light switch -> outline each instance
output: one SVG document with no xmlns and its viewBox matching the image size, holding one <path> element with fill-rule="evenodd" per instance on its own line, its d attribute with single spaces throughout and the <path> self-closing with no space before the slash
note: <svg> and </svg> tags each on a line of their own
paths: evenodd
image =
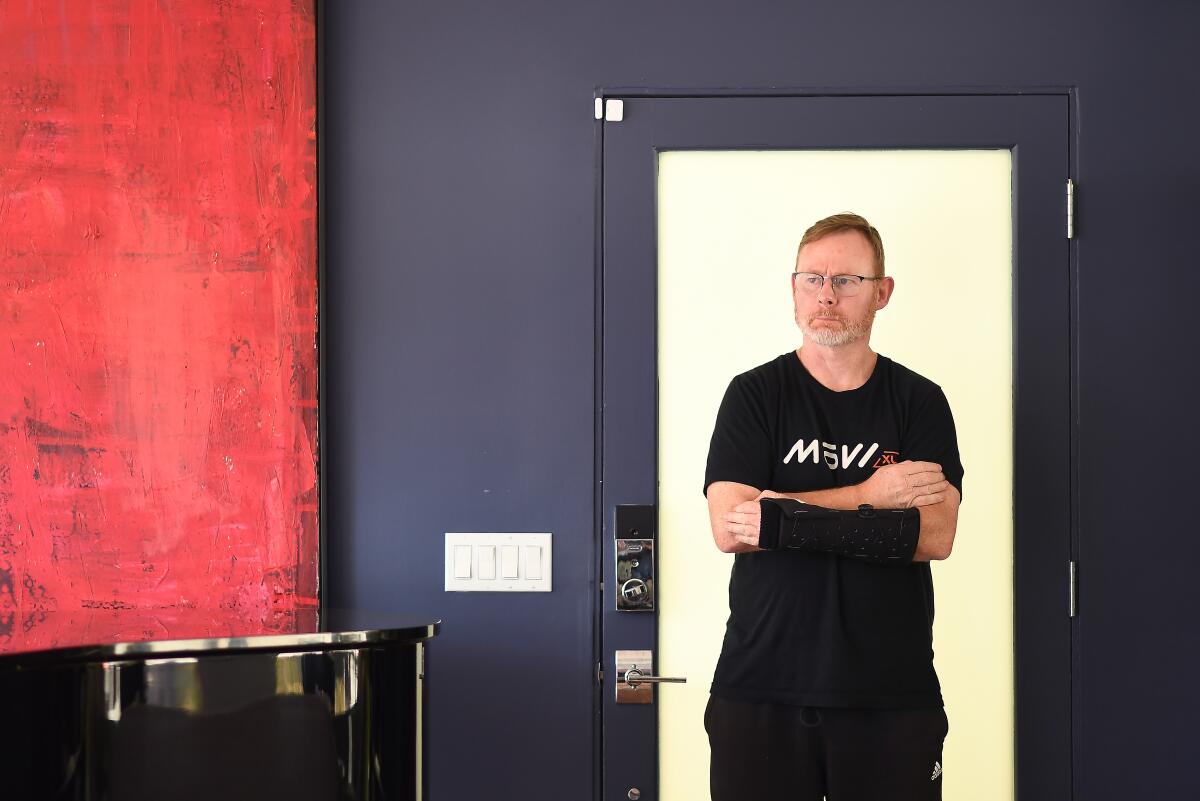
<svg viewBox="0 0 1200 801">
<path fill-rule="evenodd" d="M 500 547 L 501 578 L 506 579 L 515 579 L 519 577 L 518 568 L 518 547 L 514 545 L 504 545 Z"/>
<path fill-rule="evenodd" d="M 553 567 L 552 533 L 498 532 L 446 532 L 444 546 L 444 588 L 448 592 L 551 592 Z"/>
<path fill-rule="evenodd" d="M 496 547 L 492 545 L 478 546 L 479 558 L 478 578 L 482 580 L 494 580 L 496 577 Z"/>
<path fill-rule="evenodd" d="M 529 580 L 540 580 L 542 577 L 542 555 L 540 546 L 524 546 L 525 564 L 525 578 Z"/>
<path fill-rule="evenodd" d="M 454 547 L 454 577 L 460 579 L 471 578 L 471 545 L 458 545 Z"/>
</svg>

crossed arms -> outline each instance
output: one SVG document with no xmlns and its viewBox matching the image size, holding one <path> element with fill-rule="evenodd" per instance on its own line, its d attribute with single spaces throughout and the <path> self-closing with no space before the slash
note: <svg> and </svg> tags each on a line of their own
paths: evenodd
<svg viewBox="0 0 1200 801">
<path fill-rule="evenodd" d="M 729 481 L 716 481 L 709 486 L 707 495 L 712 533 L 718 550 L 728 553 L 758 551 L 759 519 L 758 499 L 763 497 L 788 498 L 833 509 L 852 510 L 865 503 L 880 508 L 898 508 L 917 507 L 921 521 L 919 538 L 913 561 L 944 560 L 950 556 L 955 535 L 960 497 L 958 491 L 946 481 L 939 465 L 931 462 L 906 461 L 879 468 L 868 480 L 860 484 L 832 489 L 793 493 L 776 493 Z"/>
</svg>

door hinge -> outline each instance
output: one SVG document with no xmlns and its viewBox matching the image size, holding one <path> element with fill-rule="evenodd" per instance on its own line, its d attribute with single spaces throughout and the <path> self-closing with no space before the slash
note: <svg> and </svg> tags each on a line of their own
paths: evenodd
<svg viewBox="0 0 1200 801">
<path fill-rule="evenodd" d="M 1077 563 L 1074 561 L 1069 561 L 1069 617 L 1074 618 L 1077 614 Z"/>
<path fill-rule="evenodd" d="M 603 680 L 604 674 L 601 662 L 597 662 L 596 669 L 596 680 L 598 684 L 602 684 Z"/>
<path fill-rule="evenodd" d="M 1073 239 L 1074 233 L 1074 185 L 1072 179 L 1067 179 L 1066 186 L 1066 197 L 1067 217 L 1066 230 L 1068 239 Z"/>
</svg>

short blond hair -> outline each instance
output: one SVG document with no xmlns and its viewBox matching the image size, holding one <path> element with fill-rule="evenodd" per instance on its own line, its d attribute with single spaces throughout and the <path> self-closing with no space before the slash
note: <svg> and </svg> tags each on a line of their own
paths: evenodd
<svg viewBox="0 0 1200 801">
<path fill-rule="evenodd" d="M 846 231 L 857 231 L 864 236 L 874 251 L 878 277 L 884 277 L 884 250 L 879 232 L 862 216 L 849 212 L 843 212 L 819 220 L 806 230 L 798 246 L 796 255 L 797 261 L 804 246 L 830 235 Z"/>
</svg>

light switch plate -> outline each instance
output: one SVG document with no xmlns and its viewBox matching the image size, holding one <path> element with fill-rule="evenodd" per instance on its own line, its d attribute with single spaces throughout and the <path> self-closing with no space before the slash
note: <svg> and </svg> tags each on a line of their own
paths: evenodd
<svg viewBox="0 0 1200 801">
<path fill-rule="evenodd" d="M 445 533 L 444 573 L 445 577 L 445 591 L 466 592 L 550 592 L 552 569 L 552 533 L 451 533 Z M 470 547 L 470 578 L 457 578 L 455 568 L 456 547 Z M 502 555 L 511 555 L 516 554 L 516 578 L 505 578 L 501 567 Z M 481 569 L 481 555 L 485 554 L 485 548 L 491 548 L 491 570 Z M 529 560 L 540 555 L 539 565 L 533 566 Z"/>
</svg>

